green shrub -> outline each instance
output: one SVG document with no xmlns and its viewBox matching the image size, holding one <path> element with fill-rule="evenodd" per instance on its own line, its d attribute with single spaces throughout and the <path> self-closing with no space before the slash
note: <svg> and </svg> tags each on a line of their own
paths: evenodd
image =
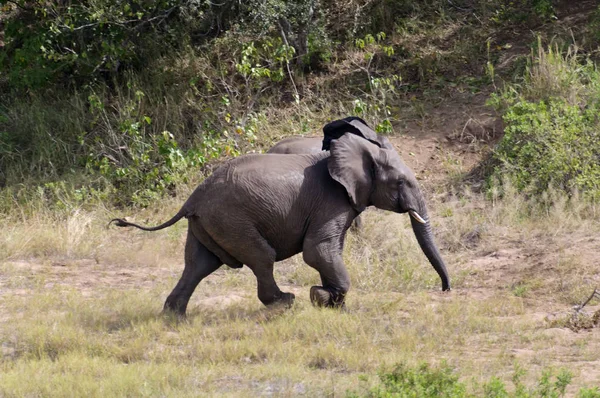
<svg viewBox="0 0 600 398">
<path fill-rule="evenodd" d="M 505 398 L 513 397 L 518 398 L 557 398 L 565 396 L 566 390 L 572 380 L 572 374 L 568 371 L 563 369 L 555 373 L 550 370 L 544 370 L 539 378 L 534 384 L 529 386 L 524 383 L 522 379 L 526 373 L 524 369 L 517 365 L 512 378 L 513 387 L 509 389 L 501 379 L 495 376 L 491 377 L 483 386 L 469 385 L 459 381 L 458 376 L 450 368 L 445 365 L 439 368 L 431 368 L 426 364 L 422 364 L 417 367 L 409 367 L 403 364 L 399 364 L 390 372 L 383 372 L 379 374 L 380 383 L 362 394 L 348 393 L 349 397 L 389 398 L 394 397 L 402 398 L 453 397 L 459 398 L 468 397 Z M 592 398 L 600 396 L 599 388 L 581 388 L 577 397 L 584 398 Z"/>
<path fill-rule="evenodd" d="M 228 108 L 224 103 L 211 114 L 198 112 L 192 107 L 185 107 L 185 98 L 179 99 L 170 91 L 161 99 L 157 93 L 146 94 L 130 82 L 130 88 L 111 95 L 99 90 L 88 95 L 74 94 L 59 99 L 51 95 L 13 102 L 10 108 L 0 109 L 0 182 L 9 186 L 15 201 L 22 202 L 27 196 L 20 185 L 26 183 L 40 186 L 31 188 L 30 196 L 43 198 L 49 206 L 64 206 L 69 200 L 73 204 L 84 202 L 92 196 L 104 198 L 113 204 L 145 206 L 161 195 L 173 193 L 178 184 L 187 181 L 188 176 L 214 159 L 224 156 L 237 156 L 241 149 L 254 145 L 259 115 L 251 114 L 242 122 L 226 113 L 221 123 L 217 120 Z M 169 109 L 176 109 L 184 114 L 171 113 Z"/>
<path fill-rule="evenodd" d="M 594 387 L 592 388 L 585 388 L 581 389 L 578 395 L 578 398 L 600 398 L 600 387 Z"/>
<path fill-rule="evenodd" d="M 12 4 L 17 6 L 6 21 L 5 32 L 6 45 L 0 57 L 0 71 L 7 72 L 9 82 L 13 87 L 38 89 L 50 83 L 62 82 L 79 84 L 101 77 L 115 78 L 121 69 L 129 67 L 139 67 L 161 51 L 177 45 L 181 40 L 181 21 L 175 22 L 182 0 L 166 0 L 156 1 L 142 0 L 120 1 L 115 0 L 46 2 L 41 0 L 31 1 L 20 0 L 14 1 L 0 0 L 0 6 L 9 11 Z"/>
<path fill-rule="evenodd" d="M 494 169 L 494 176 L 498 178 L 508 175 L 518 190 L 531 190 L 533 194 L 542 194 L 551 184 L 568 192 L 579 190 L 595 198 L 600 198 L 600 123 L 599 116 L 600 106 L 591 105 L 583 109 L 576 105 L 570 105 L 565 100 L 556 98 L 546 102 L 530 102 L 522 99 L 508 108 L 503 118 L 506 125 L 505 134 L 496 149 L 494 156 L 501 163 Z"/>
<path fill-rule="evenodd" d="M 154 126 L 152 118 L 144 113 L 147 103 L 146 94 L 140 90 L 131 89 L 132 94 L 122 96 L 119 111 L 111 114 L 101 98 L 93 93 L 88 98 L 96 130 L 102 132 L 101 137 L 94 134 L 84 135 L 79 143 L 88 151 L 85 157 L 85 168 L 93 175 L 99 175 L 108 180 L 112 187 L 119 192 L 111 201 L 118 205 L 137 205 L 146 206 L 152 201 L 167 193 L 172 192 L 179 183 L 186 182 L 190 170 L 196 170 L 212 160 L 225 156 L 236 156 L 240 153 L 236 141 L 225 131 L 218 131 L 213 128 L 206 122 L 200 136 L 189 141 L 186 149 L 181 148 L 173 134 L 167 130 L 160 130 Z M 245 140 L 253 140 L 252 128 L 253 123 L 249 121 L 238 133 Z"/>
<path fill-rule="evenodd" d="M 529 20 L 533 20 L 529 22 L 537 22 L 547 20 L 554 17 L 554 8 L 551 0 L 517 0 L 515 1 L 495 3 L 495 8 L 491 18 L 492 21 L 499 24 L 504 24 L 508 22 L 517 23 L 527 22 Z"/>
<path fill-rule="evenodd" d="M 600 6 L 599 6 L 592 15 L 590 21 L 588 28 L 588 34 L 590 41 L 595 42 L 597 46 L 600 42 Z"/>
<path fill-rule="evenodd" d="M 529 388 L 521 382 L 521 377 L 526 373 L 518 366 L 513 376 L 514 390 L 509 394 L 503 381 L 496 377 L 493 377 L 483 386 L 485 398 L 507 398 L 511 397 L 520 398 L 556 398 L 565 396 L 566 387 L 571 383 L 572 377 L 571 373 L 565 370 L 561 370 L 555 377 L 551 371 L 544 371 L 535 386 Z"/>
<path fill-rule="evenodd" d="M 430 368 L 427 364 L 423 364 L 416 368 L 412 368 L 402 364 L 398 364 L 390 373 L 380 373 L 379 376 L 382 384 L 370 390 L 365 396 L 374 398 L 395 397 L 417 397 L 421 398 L 458 397 L 462 397 L 466 396 L 466 389 L 464 384 L 459 382 L 457 377 L 448 366 L 437 369 Z M 360 395 L 349 395 L 357 398 Z"/>
<path fill-rule="evenodd" d="M 600 75 L 591 61 L 579 58 L 573 48 L 568 49 L 565 55 L 561 54 L 557 46 L 551 47 L 546 51 L 538 43 L 538 53 L 531 59 L 522 85 L 514 84 L 500 94 L 494 94 L 489 102 L 502 114 L 505 126 L 505 133 L 492 155 L 496 165 L 491 171 L 490 186 L 496 181 L 508 180 L 518 189 L 538 196 L 552 185 L 569 193 L 580 191 L 586 196 L 593 199 L 600 198 L 600 101 L 598 97 L 600 82 Z"/>
</svg>

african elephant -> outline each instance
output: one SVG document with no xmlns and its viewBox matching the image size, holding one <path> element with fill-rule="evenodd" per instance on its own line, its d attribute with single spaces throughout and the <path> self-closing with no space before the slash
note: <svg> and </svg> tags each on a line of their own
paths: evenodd
<svg viewBox="0 0 600 398">
<path fill-rule="evenodd" d="M 321 152 L 323 140 L 321 137 L 314 137 L 292 136 L 283 139 L 277 143 L 266 152 L 268 153 L 291 154 L 317 154 Z"/>
<path fill-rule="evenodd" d="M 270 148 L 266 153 L 295 154 L 316 154 L 323 151 L 323 139 L 320 137 L 291 136 L 283 139 Z M 380 147 L 394 150 L 394 148 L 387 138 L 375 134 L 363 119 L 356 117 L 349 117 L 338 121 L 332 122 L 324 127 L 326 136 L 332 131 L 339 130 L 339 125 L 335 123 L 343 122 L 342 125 L 357 121 L 360 123 L 355 123 L 351 126 L 357 130 L 361 136 L 371 138 L 377 142 Z M 359 231 L 362 227 L 362 220 L 359 214 L 352 223 L 352 227 Z"/>
<path fill-rule="evenodd" d="M 316 154 L 323 151 L 322 147 L 323 139 L 319 137 L 290 136 L 280 141 L 268 150 L 267 153 L 294 154 L 308 154 L 312 153 Z M 354 221 L 351 225 L 351 229 L 358 231 L 362 229 L 362 222 L 361 215 L 357 215 Z"/>
<path fill-rule="evenodd" d="M 111 220 L 121 227 L 132 226 L 148 231 L 154 231 L 169 227 L 184 217 L 188 218 L 188 229 L 185 250 L 185 268 L 179 281 L 166 300 L 164 309 L 184 316 L 190 298 L 198 283 L 224 264 L 239 269 L 245 264 L 252 270 L 258 280 L 258 298 L 266 305 L 281 302 L 292 305 L 294 294 L 282 292 L 273 277 L 273 264 L 302 252 L 304 261 L 320 273 L 322 285 L 310 288 L 310 300 L 317 306 L 342 307 L 350 285 L 350 279 L 342 258 L 345 234 L 354 219 L 368 206 L 410 215 L 412 227 L 421 248 L 441 278 L 442 290 L 450 290 L 450 284 L 445 264 L 435 244 L 424 199 L 414 175 L 395 150 L 382 147 L 376 140 L 355 127 L 359 121 L 341 122 L 338 128 L 325 132 L 324 149 L 331 150 L 313 154 L 253 154 L 241 156 L 222 165 L 195 190 L 174 217 L 157 227 L 145 227 L 120 219 Z"/>
<path fill-rule="evenodd" d="M 367 124 L 364 120 L 358 117 L 349 117 L 344 119 L 338 120 L 327 124 L 324 128 L 325 137 L 329 137 L 330 139 L 339 138 L 339 133 L 346 130 L 359 135 L 375 143 L 380 147 L 392 150 L 396 150 L 386 137 L 377 135 Z M 319 153 L 323 150 L 324 140 L 320 137 L 291 136 L 280 141 L 268 150 L 267 153 L 294 154 L 300 154 Z"/>
</svg>

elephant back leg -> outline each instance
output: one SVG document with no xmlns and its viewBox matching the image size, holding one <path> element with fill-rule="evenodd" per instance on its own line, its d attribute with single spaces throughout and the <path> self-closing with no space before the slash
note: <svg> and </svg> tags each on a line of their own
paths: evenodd
<svg viewBox="0 0 600 398">
<path fill-rule="evenodd" d="M 343 240 L 341 236 L 317 242 L 309 238 L 305 240 L 303 254 L 304 261 L 319 272 L 321 277 L 322 286 L 315 286 L 311 287 L 310 295 L 311 301 L 314 305 L 329 307 L 344 307 L 344 302 L 346 294 L 350 288 L 350 278 L 342 258 Z"/>
<path fill-rule="evenodd" d="M 221 260 L 201 243 L 192 232 L 191 222 L 188 227 L 188 231 L 185 249 L 185 267 L 182 275 L 178 283 L 168 297 L 164 305 L 164 311 L 167 312 L 171 311 L 179 315 L 184 316 L 190 298 L 200 281 L 215 271 L 223 264 Z"/>
</svg>

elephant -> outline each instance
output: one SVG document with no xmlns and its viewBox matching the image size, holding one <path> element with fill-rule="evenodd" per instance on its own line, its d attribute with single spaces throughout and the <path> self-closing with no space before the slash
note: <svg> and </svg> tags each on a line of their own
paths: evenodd
<svg viewBox="0 0 600 398">
<path fill-rule="evenodd" d="M 386 137 L 377 135 L 368 125 L 364 120 L 358 117 L 348 117 L 328 124 L 324 127 L 324 134 L 326 138 L 326 142 L 320 137 L 312 137 L 294 136 L 288 137 L 280 141 L 268 150 L 267 153 L 296 154 L 320 153 L 331 139 L 339 138 L 339 132 L 348 130 L 353 133 L 361 136 L 375 143 L 379 146 L 391 150 L 396 150 Z"/>
<path fill-rule="evenodd" d="M 265 153 L 294 154 L 317 154 L 321 152 L 323 139 L 318 137 L 291 136 L 279 141 Z"/>
<path fill-rule="evenodd" d="M 316 154 L 323 151 L 323 138 L 314 136 L 310 137 L 298 136 L 292 136 L 283 139 L 270 148 L 266 153 L 297 154 Z M 358 130 L 361 136 L 367 136 L 373 139 L 382 147 L 389 149 L 395 149 L 387 138 L 377 135 L 372 131 L 364 120 L 358 117 L 349 117 L 342 120 L 342 125 L 347 124 Z M 338 123 L 341 121 L 335 121 L 325 126 L 324 130 L 326 135 L 330 135 L 330 131 L 334 132 L 339 129 Z M 360 232 L 362 228 L 362 219 L 359 214 L 350 227 Z M 359 123 L 352 123 L 357 120 Z"/>
<path fill-rule="evenodd" d="M 319 153 L 323 151 L 322 146 L 323 139 L 319 137 L 290 136 L 280 141 L 268 150 L 267 153 L 296 154 L 302 154 Z M 362 220 L 361 215 L 357 215 L 350 228 L 359 231 L 362 229 Z"/>
<path fill-rule="evenodd" d="M 366 135 L 354 127 L 359 121 L 339 121 L 339 127 L 324 132 L 323 148 L 329 150 L 311 154 L 251 154 L 240 156 L 223 164 L 198 186 L 176 214 L 169 220 L 158 226 L 146 227 L 118 218 L 110 221 L 121 227 L 131 226 L 147 231 L 154 231 L 169 227 L 184 217 L 188 219 L 184 273 L 164 303 L 164 311 L 184 316 L 190 298 L 200 281 L 225 264 L 233 268 L 249 267 L 256 277 L 258 298 L 265 305 L 279 304 L 292 305 L 295 299 L 294 294 L 280 291 L 273 274 L 274 263 L 302 252 L 304 262 L 319 272 L 322 285 L 311 287 L 309 297 L 314 306 L 344 308 L 345 298 L 350 288 L 350 278 L 342 258 L 345 235 L 353 220 L 368 206 L 410 215 L 413 231 L 422 250 L 440 277 L 443 291 L 450 290 L 450 282 L 444 261 L 435 243 L 424 198 L 414 174 L 403 162 L 395 150 L 382 147 L 367 130 Z"/>
</svg>

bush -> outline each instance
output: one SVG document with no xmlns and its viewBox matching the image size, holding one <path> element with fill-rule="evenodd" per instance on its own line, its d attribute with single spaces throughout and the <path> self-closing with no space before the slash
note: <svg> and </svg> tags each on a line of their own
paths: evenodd
<svg viewBox="0 0 600 398">
<path fill-rule="evenodd" d="M 101 191 L 104 198 L 113 204 L 146 206 L 152 200 L 166 194 L 172 194 L 179 183 L 186 182 L 188 177 L 216 158 L 236 155 L 254 144 L 259 116 L 251 114 L 242 122 L 225 114 L 225 120 L 218 120 L 220 114 L 228 111 L 226 103 L 214 111 L 201 113 L 203 103 L 196 103 L 195 107 L 188 104 L 171 90 L 165 93 L 143 92 L 135 83 L 129 83 L 130 88 L 111 95 L 102 91 L 69 95 L 62 99 L 48 96 L 13 102 L 11 108 L 0 110 L 0 184 L 15 188 L 12 192 L 23 191 L 16 186 L 22 183 L 38 183 L 43 189 L 49 205 L 61 204 L 61 197 L 73 197 L 74 192 L 67 192 L 68 188 L 83 193 L 76 202 L 85 202 L 89 195 Z"/>
<path fill-rule="evenodd" d="M 439 369 L 432 369 L 427 364 L 423 364 L 416 368 L 412 368 L 400 363 L 389 373 L 380 373 L 379 377 L 381 381 L 381 385 L 374 388 L 365 395 L 367 397 L 377 398 L 392 397 L 418 397 L 422 398 L 457 397 L 462 397 L 466 396 L 466 390 L 465 385 L 459 382 L 457 377 L 449 367 L 443 367 Z M 349 395 L 357 398 L 360 395 Z"/>
<path fill-rule="evenodd" d="M 176 46 L 182 39 L 179 25 L 175 22 L 182 0 L 167 0 L 155 1 L 143 0 L 121 1 L 112 0 L 90 1 L 67 1 L 55 2 L 18 0 L 14 1 L 0 0 L 0 6 L 7 12 L 13 4 L 17 6 L 12 12 L 12 16 L 6 20 L 5 31 L 6 46 L 0 57 L 0 69 L 7 72 L 10 85 L 19 88 L 40 88 L 54 82 L 62 82 L 79 84 L 102 77 L 115 78 L 120 70 L 142 65 L 162 50 Z"/>
<path fill-rule="evenodd" d="M 499 378 L 494 376 L 481 386 L 469 386 L 459 381 L 457 376 L 449 367 L 431 368 L 426 364 L 422 364 L 414 368 L 399 363 L 391 372 L 383 372 L 379 374 L 380 384 L 372 388 L 363 394 L 349 393 L 349 397 L 389 398 L 394 397 L 402 398 L 453 397 L 459 398 L 468 397 L 505 398 L 513 397 L 520 398 L 557 398 L 565 396 L 567 387 L 571 384 L 572 374 L 564 369 L 555 374 L 552 370 L 544 370 L 538 380 L 531 387 L 523 383 L 522 378 L 526 373 L 524 369 L 517 365 L 512 378 L 513 387 L 509 393 L 504 382 Z M 594 398 L 600 396 L 599 388 L 581 388 L 577 396 L 581 398 Z"/>
<path fill-rule="evenodd" d="M 592 388 L 584 388 L 580 391 L 579 396 L 579 398 L 600 398 L 600 389 L 599 387 L 596 387 Z"/>
<path fill-rule="evenodd" d="M 600 198 L 600 101 L 598 97 L 600 82 L 600 75 L 591 61 L 583 59 L 583 63 L 571 47 L 563 57 L 555 45 L 546 51 L 538 43 L 538 53 L 530 62 L 522 85 L 513 85 L 500 94 L 493 95 L 489 103 L 502 113 L 505 126 L 505 134 L 492 155 L 497 165 L 492 168 L 490 183 L 507 179 L 519 190 L 538 195 L 552 185 L 569 193 L 580 190 L 585 196 L 595 199 Z"/>
<path fill-rule="evenodd" d="M 501 162 L 494 170 L 495 177 L 500 178 L 507 175 L 518 190 L 529 190 L 534 194 L 540 194 L 552 185 L 569 192 L 578 190 L 594 198 L 600 198 L 600 132 L 599 107 L 595 105 L 583 109 L 576 105 L 570 105 L 563 99 L 553 99 L 548 101 L 532 102 L 521 100 L 508 108 L 503 118 L 506 125 L 505 134 L 496 149 L 494 157 Z"/>
</svg>

